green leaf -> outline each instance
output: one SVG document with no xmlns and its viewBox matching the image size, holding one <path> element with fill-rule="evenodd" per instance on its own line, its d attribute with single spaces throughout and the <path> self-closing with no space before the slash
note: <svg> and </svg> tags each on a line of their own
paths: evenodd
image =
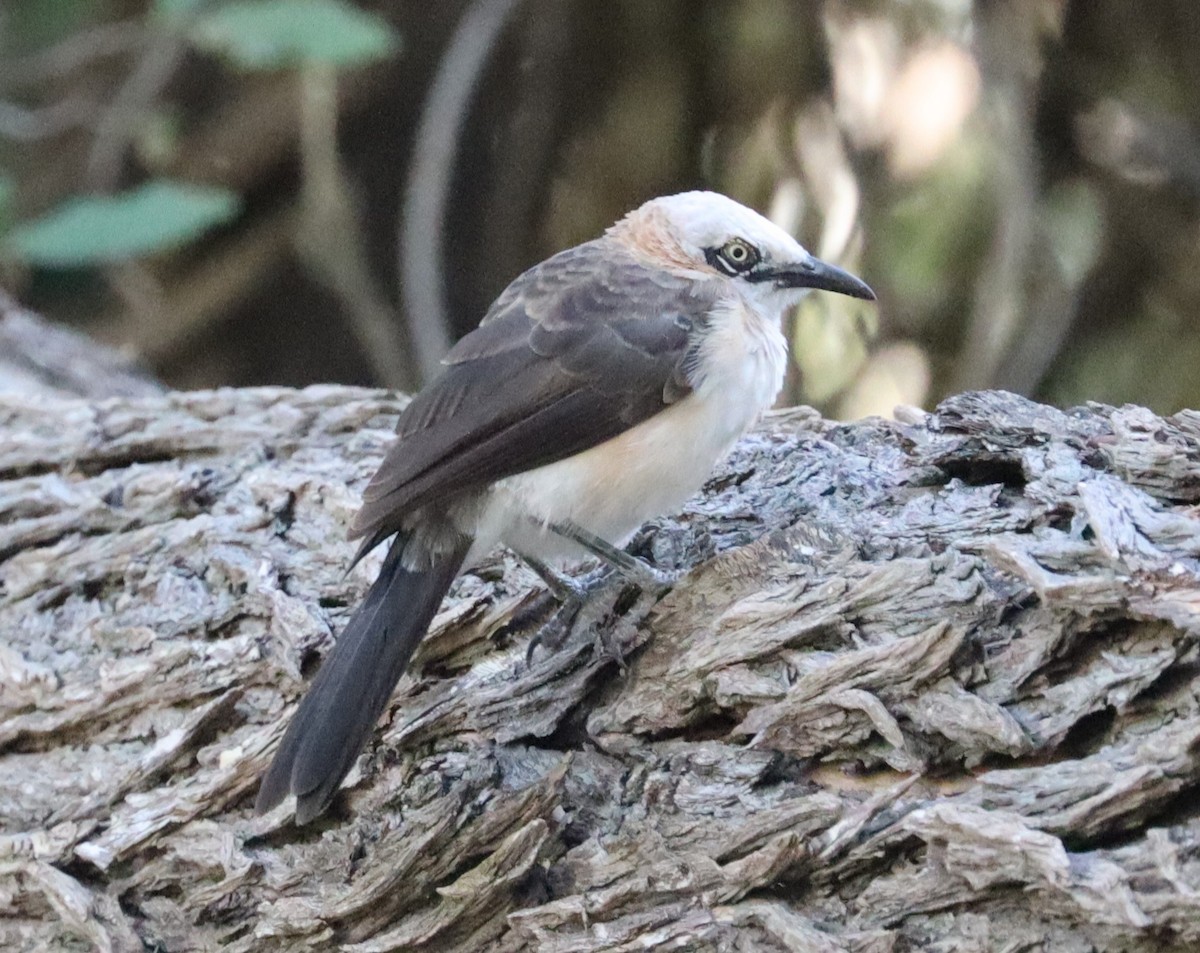
<svg viewBox="0 0 1200 953">
<path fill-rule="evenodd" d="M 112 196 L 91 196 L 72 199 L 39 219 L 16 226 L 5 238 L 6 251 L 32 264 L 56 267 L 76 267 L 119 262 L 176 248 L 193 240 L 210 229 L 235 217 L 241 204 L 237 195 L 226 190 L 167 181 L 150 182 L 132 191 Z"/>
<path fill-rule="evenodd" d="M 235 0 L 202 17 L 190 32 L 192 42 L 198 47 L 223 55 L 241 68 L 265 70 L 293 66 L 312 60 L 343 66 L 359 65 L 384 58 L 392 53 L 398 45 L 397 33 L 383 19 L 355 8 L 340 0 Z"/>
</svg>

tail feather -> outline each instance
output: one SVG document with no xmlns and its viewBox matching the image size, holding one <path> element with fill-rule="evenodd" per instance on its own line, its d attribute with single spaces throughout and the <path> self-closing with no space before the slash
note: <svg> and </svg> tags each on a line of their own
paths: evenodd
<svg viewBox="0 0 1200 953">
<path fill-rule="evenodd" d="M 370 736 L 412 654 L 420 642 L 465 557 L 466 544 L 437 558 L 430 568 L 418 571 L 403 567 L 401 557 L 407 540 L 402 533 L 392 544 L 379 575 L 322 666 L 292 720 L 260 788 L 255 807 L 261 813 L 274 807 L 291 792 L 297 796 L 296 822 L 302 825 L 323 812 Z"/>
</svg>

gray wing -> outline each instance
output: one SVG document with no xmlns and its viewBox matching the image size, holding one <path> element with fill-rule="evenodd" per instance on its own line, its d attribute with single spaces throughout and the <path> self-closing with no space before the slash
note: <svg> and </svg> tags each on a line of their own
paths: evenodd
<svg viewBox="0 0 1200 953">
<path fill-rule="evenodd" d="M 360 554 L 397 531 L 408 511 L 484 487 L 496 480 L 571 456 L 622 433 L 689 393 L 690 331 L 704 321 L 714 301 L 698 283 L 650 268 L 604 237 L 561 253 L 518 277 L 496 301 L 479 327 L 463 338 L 446 357 L 447 371 L 413 398 L 397 424 L 398 437 L 368 487 L 350 536 L 365 538 Z"/>
</svg>

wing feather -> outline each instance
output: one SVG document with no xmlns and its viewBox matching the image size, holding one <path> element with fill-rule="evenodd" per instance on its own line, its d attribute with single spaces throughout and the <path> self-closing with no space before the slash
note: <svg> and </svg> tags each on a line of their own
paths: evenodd
<svg viewBox="0 0 1200 953">
<path fill-rule="evenodd" d="M 398 437 L 366 490 L 351 536 L 366 537 L 364 551 L 397 531 L 407 512 L 478 489 L 507 476 L 560 460 L 614 437 L 688 393 L 689 331 L 704 320 L 713 303 L 702 286 L 649 268 L 610 239 L 602 238 L 559 254 L 520 276 L 497 300 L 479 327 L 461 340 L 446 357 L 447 371 L 413 398 L 397 424 Z"/>
</svg>

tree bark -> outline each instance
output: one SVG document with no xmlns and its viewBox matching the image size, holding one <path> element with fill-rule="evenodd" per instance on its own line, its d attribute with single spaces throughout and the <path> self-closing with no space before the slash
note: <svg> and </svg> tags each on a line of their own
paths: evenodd
<svg viewBox="0 0 1200 953">
<path fill-rule="evenodd" d="M 24 309 L 0 287 L 0 393 L 17 393 L 26 395 L 75 396 L 96 399 L 107 397 L 143 397 L 162 393 L 164 388 L 130 358 L 75 331 L 53 324 Z"/>
<path fill-rule="evenodd" d="M 505 553 L 457 582 L 361 762 L 322 822 L 297 829 L 286 806 L 259 818 L 250 809 L 257 782 L 308 679 L 378 567 L 378 556 L 346 575 L 353 548 L 343 532 L 387 444 L 400 402 L 382 392 L 320 387 L 184 393 L 100 401 L 0 396 L 0 948 L 36 950 L 624 950 L 987 951 L 1193 950 L 1200 942 L 1200 692 L 1196 678 L 1200 607 L 1200 415 L 1094 406 L 1063 412 L 999 392 L 965 394 L 905 421 L 834 424 L 802 410 L 770 416 L 681 513 L 645 528 L 633 545 L 642 555 L 687 573 L 662 597 L 616 586 L 598 591 L 560 650 L 525 653 L 552 608 L 534 577 Z"/>
</svg>

